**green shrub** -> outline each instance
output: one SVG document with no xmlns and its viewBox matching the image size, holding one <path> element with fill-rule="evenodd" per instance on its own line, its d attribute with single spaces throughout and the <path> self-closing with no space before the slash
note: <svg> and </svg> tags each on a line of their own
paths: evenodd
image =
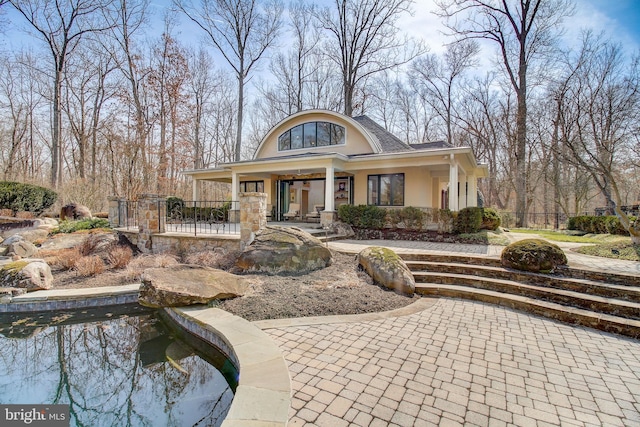
<svg viewBox="0 0 640 427">
<path fill-rule="evenodd" d="M 5 181 L 0 183 L 0 209 L 10 209 L 15 213 L 21 211 L 31 212 L 37 215 L 53 205 L 57 199 L 57 193 L 49 189 L 35 185 Z"/>
<path fill-rule="evenodd" d="M 567 229 L 582 231 L 586 233 L 597 234 L 604 234 L 629 235 L 628 231 L 624 229 L 624 228 L 616 216 L 590 216 L 584 215 L 582 216 L 570 217 L 567 224 Z M 631 222 L 635 221 L 635 217 L 629 217 Z"/>
<path fill-rule="evenodd" d="M 109 221 L 105 219 L 101 218 L 86 218 L 88 219 L 74 220 L 69 220 L 61 221 L 58 227 L 54 232 L 61 233 L 72 233 L 79 230 L 87 230 L 99 228 L 109 228 Z"/>
<path fill-rule="evenodd" d="M 405 228 L 415 230 L 421 230 L 425 221 L 426 215 L 421 209 L 411 206 L 400 209 L 392 209 L 387 212 L 387 219 L 393 229 L 403 224 Z"/>
<path fill-rule="evenodd" d="M 183 199 L 175 196 L 171 196 L 166 198 L 166 207 L 167 217 L 170 219 L 180 219 L 179 217 L 181 216 L 184 209 L 185 204 Z"/>
<path fill-rule="evenodd" d="M 518 269 L 516 270 L 546 273 L 552 272 L 558 267 L 567 264 L 567 258 L 563 251 L 556 245 L 541 239 L 525 239 L 508 245 L 503 251 L 501 255 L 501 262 L 504 267 Z"/>
<path fill-rule="evenodd" d="M 483 208 L 473 207 L 467 207 L 457 212 L 457 214 L 454 220 L 454 226 L 453 230 L 455 234 L 471 233 L 475 233 L 479 231 L 482 224 L 483 214 Z"/>
<path fill-rule="evenodd" d="M 338 217 L 344 222 L 353 226 L 362 228 L 381 229 L 384 227 L 387 213 L 386 210 L 377 206 L 369 205 L 340 205 L 338 209 Z"/>
<path fill-rule="evenodd" d="M 482 208 L 482 221 L 480 229 L 483 230 L 489 230 L 493 231 L 498 229 L 501 224 L 501 219 L 498 213 L 495 209 L 491 208 Z"/>
</svg>

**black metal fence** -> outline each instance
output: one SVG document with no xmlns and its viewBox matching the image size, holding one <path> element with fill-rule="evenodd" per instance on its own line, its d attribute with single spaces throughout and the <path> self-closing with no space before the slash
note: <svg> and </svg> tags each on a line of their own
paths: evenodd
<svg viewBox="0 0 640 427">
<path fill-rule="evenodd" d="M 165 228 L 166 232 L 173 232 L 193 234 L 234 234 L 239 233 L 240 228 L 239 223 L 239 203 L 236 201 L 185 201 L 177 199 L 169 199 L 166 203 Z"/>
<path fill-rule="evenodd" d="M 160 202 L 153 209 L 157 209 L 158 231 L 184 233 L 196 235 L 201 234 L 234 234 L 240 232 L 238 202 L 226 201 L 185 201 L 173 198 L 164 202 Z M 138 212 L 140 208 L 137 201 L 127 201 L 121 200 L 118 204 L 118 217 L 113 219 L 115 228 L 137 229 L 140 225 Z"/>
<path fill-rule="evenodd" d="M 527 214 L 527 228 L 548 229 L 566 229 L 568 218 L 564 213 L 541 213 L 531 212 Z M 501 226 L 507 228 L 516 227 L 516 212 L 507 212 L 501 211 L 499 214 L 501 218 Z"/>
</svg>

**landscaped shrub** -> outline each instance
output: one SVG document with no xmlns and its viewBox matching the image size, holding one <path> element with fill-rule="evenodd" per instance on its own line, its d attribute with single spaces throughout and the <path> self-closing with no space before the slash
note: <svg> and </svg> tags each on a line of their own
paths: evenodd
<svg viewBox="0 0 640 427">
<path fill-rule="evenodd" d="M 166 206 L 167 218 L 176 220 L 180 218 L 184 209 L 185 203 L 184 205 L 184 200 L 178 197 L 171 196 L 166 198 Z"/>
<path fill-rule="evenodd" d="M 29 184 L 4 181 L 0 183 L 0 209 L 9 209 L 15 214 L 20 211 L 24 211 L 31 212 L 37 215 L 41 213 L 54 204 L 58 196 L 54 191 L 46 188 Z"/>
<path fill-rule="evenodd" d="M 77 248 L 71 248 L 59 250 L 54 258 L 50 264 L 54 267 L 64 270 L 70 270 L 74 268 L 77 260 L 81 258 L 81 254 Z"/>
<path fill-rule="evenodd" d="M 483 216 L 483 209 L 476 207 L 467 207 L 458 212 L 454 220 L 454 233 L 458 234 L 469 233 L 475 233 L 479 231 L 482 224 Z"/>
<path fill-rule="evenodd" d="M 482 221 L 480 229 L 493 231 L 498 229 L 501 224 L 501 219 L 498 213 L 495 209 L 491 208 L 479 208 L 482 209 Z"/>
<path fill-rule="evenodd" d="M 619 220 L 616 216 L 590 216 L 584 215 L 582 216 L 570 217 L 568 221 L 567 228 L 570 230 L 578 230 L 586 233 L 599 234 L 604 234 L 629 235 L 628 231 L 624 229 Z M 629 217 L 631 222 L 635 221 L 635 217 Z"/>
<path fill-rule="evenodd" d="M 58 227 L 54 232 L 61 233 L 72 233 L 79 230 L 87 230 L 99 228 L 110 228 L 109 221 L 105 219 L 99 218 L 90 218 L 92 219 L 73 220 L 69 220 L 61 221 Z"/>
<path fill-rule="evenodd" d="M 508 245 L 503 251 L 501 255 L 501 262 L 503 266 L 523 271 L 547 273 L 552 272 L 559 266 L 568 264 L 566 256 L 559 246 L 541 239 L 526 239 Z"/>
<path fill-rule="evenodd" d="M 428 217 L 423 210 L 415 207 L 408 206 L 400 209 L 391 209 L 387 210 L 386 220 L 391 227 L 392 228 L 400 228 L 400 227 L 412 230 L 421 230 L 425 222 Z"/>
<path fill-rule="evenodd" d="M 363 228 L 380 229 L 384 227 L 386 219 L 386 210 L 377 206 L 369 205 L 340 205 L 338 209 L 338 217 L 344 222 L 353 226 Z"/>
</svg>

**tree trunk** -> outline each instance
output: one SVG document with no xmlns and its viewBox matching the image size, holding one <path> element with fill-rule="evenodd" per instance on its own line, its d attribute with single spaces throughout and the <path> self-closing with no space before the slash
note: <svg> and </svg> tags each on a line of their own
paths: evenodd
<svg viewBox="0 0 640 427">
<path fill-rule="evenodd" d="M 526 82 L 527 71 L 526 56 L 524 46 L 524 41 L 522 40 L 521 45 L 518 76 L 519 84 L 516 90 L 517 101 L 516 134 L 516 227 L 527 227 L 526 207 L 527 203 L 527 196 L 526 192 L 527 188 L 526 177 L 526 142 L 527 134 L 526 130 L 527 122 L 527 107 L 526 96 L 527 80 Z"/>
<path fill-rule="evenodd" d="M 237 123 L 236 138 L 234 158 L 235 161 L 240 161 L 241 157 L 242 134 L 243 120 L 243 114 L 244 92 L 244 74 L 239 72 L 238 79 L 238 100 Z"/>
</svg>

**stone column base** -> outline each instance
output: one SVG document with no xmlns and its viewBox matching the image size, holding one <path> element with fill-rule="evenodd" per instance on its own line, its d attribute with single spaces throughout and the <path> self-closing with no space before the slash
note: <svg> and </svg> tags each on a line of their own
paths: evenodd
<svg viewBox="0 0 640 427">
<path fill-rule="evenodd" d="M 321 211 L 320 214 L 320 223 L 323 228 L 326 227 L 330 227 L 333 223 L 337 221 L 337 212 L 333 211 Z"/>
</svg>

